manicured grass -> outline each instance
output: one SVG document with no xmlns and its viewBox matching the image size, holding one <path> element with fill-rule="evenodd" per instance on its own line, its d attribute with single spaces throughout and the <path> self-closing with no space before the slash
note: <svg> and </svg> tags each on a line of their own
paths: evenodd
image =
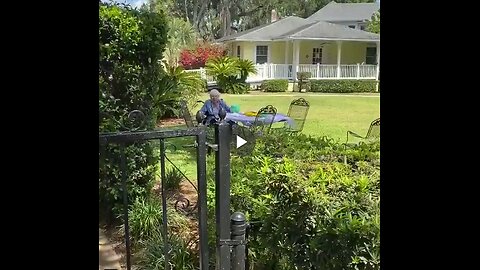
<svg viewBox="0 0 480 270">
<path fill-rule="evenodd" d="M 346 139 L 346 134 L 347 130 L 351 130 L 361 135 L 365 135 L 368 129 L 370 122 L 380 116 L 380 99 L 379 94 L 327 94 L 293 93 L 266 93 L 252 92 L 251 94 L 243 95 L 233 95 L 223 94 L 222 98 L 230 105 L 236 104 L 240 106 L 241 111 L 256 111 L 262 107 L 268 105 L 272 105 L 276 107 L 278 112 L 286 114 L 291 101 L 299 97 L 303 97 L 310 102 L 310 108 L 304 128 L 303 133 L 314 136 L 327 136 L 343 143 Z M 195 149 L 191 148 L 184 148 L 183 145 L 192 144 L 194 141 L 193 136 L 188 138 L 180 138 L 168 139 L 167 141 L 176 145 L 178 150 L 171 152 L 167 152 L 168 156 L 174 164 L 178 167 L 191 179 L 196 179 L 196 162 Z M 208 99 L 208 95 L 204 93 L 200 98 L 202 101 Z M 191 109 L 194 114 L 201 106 Z"/>
<path fill-rule="evenodd" d="M 244 95 L 233 95 L 223 94 L 222 97 L 228 105 L 238 104 L 242 112 L 249 111 L 255 111 L 267 105 L 272 105 L 277 108 L 278 112 L 287 114 L 290 102 L 296 98 L 303 97 L 310 102 L 310 106 L 303 132 L 308 135 L 317 136 L 327 136 L 342 142 L 346 140 L 346 131 L 351 130 L 361 135 L 365 135 L 372 120 L 380 116 L 380 99 L 379 94 L 344 94 L 340 95 L 326 94 L 294 93 L 264 93 L 252 92 L 252 94 Z M 209 95 L 205 94 L 200 99 L 207 100 Z M 199 106 L 192 111 L 194 112 L 199 109 Z"/>
</svg>

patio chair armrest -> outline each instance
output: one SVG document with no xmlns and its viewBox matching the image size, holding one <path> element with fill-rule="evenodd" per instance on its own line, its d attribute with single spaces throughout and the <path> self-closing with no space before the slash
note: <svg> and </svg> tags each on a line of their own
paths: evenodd
<svg viewBox="0 0 480 270">
<path fill-rule="evenodd" d="M 348 140 L 348 135 L 352 135 L 351 136 L 363 139 L 364 139 L 366 138 L 352 131 L 347 131 L 347 142 Z"/>
<path fill-rule="evenodd" d="M 365 139 L 366 138 L 352 131 L 347 131 L 347 136 L 346 143 L 344 144 L 348 144 L 349 139 L 349 135 L 350 135 L 357 138 L 361 139 Z"/>
</svg>

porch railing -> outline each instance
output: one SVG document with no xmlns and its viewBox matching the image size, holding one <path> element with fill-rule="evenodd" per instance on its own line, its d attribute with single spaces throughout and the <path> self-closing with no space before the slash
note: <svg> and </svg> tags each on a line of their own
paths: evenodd
<svg viewBox="0 0 480 270">
<path fill-rule="evenodd" d="M 345 64 L 339 66 L 334 64 L 318 64 L 314 65 L 310 64 L 301 64 L 297 66 L 297 72 L 311 72 L 311 79 L 376 79 L 378 65 L 354 64 L 347 65 Z M 294 80 L 294 72 L 293 65 L 289 64 L 267 64 L 256 64 L 255 67 L 257 71 L 257 74 L 251 75 L 247 78 L 247 82 L 258 82 L 270 79 L 285 79 Z M 201 69 L 185 70 L 188 72 L 195 72 L 200 74 L 201 78 L 206 79 L 208 83 L 213 83 L 214 81 L 212 76 L 207 75 L 205 68 L 199 68 Z"/>
</svg>

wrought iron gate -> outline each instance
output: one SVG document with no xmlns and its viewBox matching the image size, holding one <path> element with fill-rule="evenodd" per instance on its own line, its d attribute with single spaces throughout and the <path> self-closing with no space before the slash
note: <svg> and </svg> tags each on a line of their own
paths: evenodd
<svg viewBox="0 0 480 270">
<path fill-rule="evenodd" d="M 99 134 L 99 145 L 116 144 L 120 145 L 120 163 L 123 197 L 123 211 L 125 231 L 126 257 L 127 270 L 131 270 L 130 237 L 128 222 L 127 169 L 124 149 L 126 145 L 137 142 L 154 141 L 158 140 L 160 144 L 160 159 L 161 173 L 163 226 L 165 269 L 170 269 L 168 254 L 167 211 L 167 204 L 165 190 L 165 163 L 166 159 L 165 139 L 190 136 L 195 136 L 195 141 L 197 168 L 197 186 L 198 198 L 196 207 L 198 210 L 200 270 L 209 270 L 207 218 L 207 191 L 206 166 L 207 146 L 215 150 L 215 185 L 216 241 L 217 245 L 216 258 L 216 269 L 228 270 L 232 269 L 239 270 L 245 269 L 245 253 L 246 243 L 245 236 L 246 224 L 245 217 L 241 212 L 236 212 L 230 215 L 230 147 L 233 135 L 237 132 L 232 132 L 232 126 L 221 119 L 219 123 L 215 125 L 215 143 L 207 143 L 206 135 L 208 127 L 200 124 L 196 127 L 177 130 L 162 130 L 140 131 L 138 126 L 125 131 Z M 129 119 L 137 122 L 146 117 L 139 111 L 134 111 L 129 114 Z"/>
</svg>

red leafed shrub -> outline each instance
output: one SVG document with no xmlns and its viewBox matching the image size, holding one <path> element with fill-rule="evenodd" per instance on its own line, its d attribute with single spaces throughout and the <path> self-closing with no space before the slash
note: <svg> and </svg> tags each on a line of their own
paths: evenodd
<svg viewBox="0 0 480 270">
<path fill-rule="evenodd" d="M 179 64 L 186 69 L 197 69 L 205 66 L 206 61 L 212 58 L 220 57 L 226 55 L 226 50 L 224 46 L 215 44 L 203 43 L 199 43 L 201 44 L 197 44 L 196 48 L 190 50 L 186 49 L 181 52 L 180 57 Z"/>
</svg>

